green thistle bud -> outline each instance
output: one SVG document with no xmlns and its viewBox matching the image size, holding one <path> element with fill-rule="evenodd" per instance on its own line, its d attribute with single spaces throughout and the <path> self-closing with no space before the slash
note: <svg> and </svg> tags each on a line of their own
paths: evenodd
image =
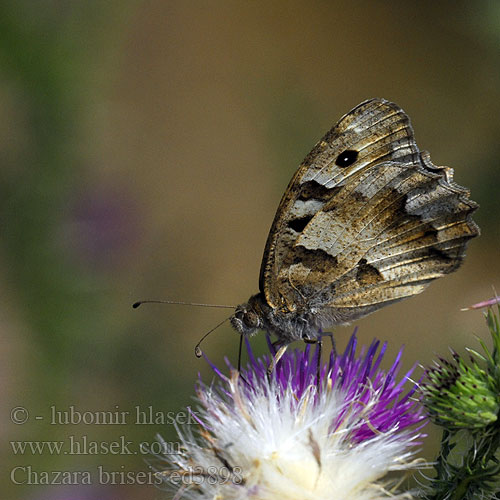
<svg viewBox="0 0 500 500">
<path fill-rule="evenodd" d="M 500 409 L 500 401 L 496 382 L 490 373 L 481 367 L 472 355 L 468 366 L 457 353 L 452 351 L 453 361 L 448 361 L 442 358 L 426 371 L 427 381 L 423 386 L 424 403 L 432 420 L 437 424 L 451 430 L 465 429 L 474 430 L 483 428 L 497 420 Z"/>
<path fill-rule="evenodd" d="M 478 340 L 483 349 L 482 355 L 470 349 L 470 362 L 466 361 L 452 350 L 452 361 L 440 358 L 432 367 L 426 370 L 426 380 L 423 386 L 423 401 L 432 420 L 443 427 L 441 449 L 435 463 L 435 474 L 424 494 L 425 500 L 453 500 L 500 499 L 499 491 L 500 465 L 497 457 L 500 448 L 500 339 L 500 308 L 496 316 L 490 308 L 486 315 L 487 323 L 492 337 L 493 349 L 488 349 L 484 341 Z M 472 309 L 500 303 L 496 298 L 473 306 Z"/>
</svg>

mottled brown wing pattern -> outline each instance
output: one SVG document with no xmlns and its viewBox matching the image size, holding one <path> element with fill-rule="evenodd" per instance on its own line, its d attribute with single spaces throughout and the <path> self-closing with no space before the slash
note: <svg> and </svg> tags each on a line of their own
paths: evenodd
<svg viewBox="0 0 500 500">
<path fill-rule="evenodd" d="M 468 198 L 468 191 L 453 182 L 451 168 L 433 166 L 427 154 L 419 152 L 408 117 L 397 105 L 380 99 L 363 102 L 340 120 L 315 147 L 301 165 L 289 185 L 280 204 L 267 242 L 261 269 L 260 287 L 269 305 L 285 310 L 307 309 L 319 312 L 323 309 L 335 311 L 330 316 L 346 321 L 360 317 L 388 303 L 421 292 L 431 280 L 457 269 L 463 258 L 467 240 L 479 233 L 470 215 L 477 205 Z"/>
</svg>

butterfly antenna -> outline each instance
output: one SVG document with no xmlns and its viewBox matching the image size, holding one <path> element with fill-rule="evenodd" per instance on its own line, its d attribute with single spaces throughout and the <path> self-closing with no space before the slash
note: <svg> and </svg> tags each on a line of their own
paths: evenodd
<svg viewBox="0 0 500 500">
<path fill-rule="evenodd" d="M 198 303 L 178 301 L 164 300 L 143 300 L 135 302 L 132 306 L 135 309 L 142 305 L 142 304 L 151 303 L 172 304 L 181 305 L 196 306 L 205 307 L 222 308 L 226 308 L 235 309 L 235 306 L 226 305 L 212 304 Z"/>
<path fill-rule="evenodd" d="M 231 316 L 225 319 L 210 330 L 204 335 L 196 345 L 195 348 L 195 354 L 197 358 L 201 357 L 203 353 L 200 347 L 201 344 L 204 340 L 209 335 L 227 321 L 231 318 Z"/>
</svg>

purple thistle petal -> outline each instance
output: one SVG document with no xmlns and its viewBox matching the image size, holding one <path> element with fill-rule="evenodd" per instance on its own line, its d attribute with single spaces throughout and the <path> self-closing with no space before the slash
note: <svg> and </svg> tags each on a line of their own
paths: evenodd
<svg viewBox="0 0 500 500">
<path fill-rule="evenodd" d="M 374 364 L 372 369 L 372 373 L 375 373 L 378 369 L 384 355 L 386 351 L 387 347 L 387 342 L 384 342 L 382 346 L 379 354 L 377 359 Z"/>
<path fill-rule="evenodd" d="M 224 380 L 227 380 L 227 377 L 219 370 L 215 364 L 211 362 L 209 358 L 203 353 L 203 357 L 217 376 Z"/>
<path fill-rule="evenodd" d="M 205 426 L 205 422 L 204 422 L 197 416 L 196 412 L 192 410 L 190 406 L 188 406 L 187 409 L 191 417 L 200 425 Z"/>
<path fill-rule="evenodd" d="M 257 362 L 251 349 L 250 343 L 248 338 L 247 335 L 244 339 L 248 355 L 250 359 L 250 364 L 253 365 L 257 365 Z"/>
<path fill-rule="evenodd" d="M 335 356 L 331 353 L 327 362 L 320 364 L 318 392 L 314 394 L 313 399 L 321 397 L 322 392 L 334 388 L 342 394 L 344 405 L 336 420 L 332 422 L 332 431 L 340 427 L 345 417 L 353 413 L 361 415 L 361 424 L 348 432 L 353 442 L 360 442 L 374 438 L 377 434 L 396 429 L 401 432 L 417 425 L 419 431 L 425 423 L 422 409 L 416 401 L 410 399 L 418 386 L 414 385 L 405 393 L 404 388 L 416 365 L 405 374 L 400 381 L 395 380 L 401 364 L 403 349 L 400 349 L 389 370 L 385 371 L 379 368 L 388 345 L 374 339 L 367 349 L 363 346 L 357 356 L 358 343 L 355 330 L 348 342 L 344 352 Z M 276 351 L 268 335 L 267 340 L 270 356 L 255 357 L 247 338 L 245 342 L 248 353 L 248 362 L 240 373 L 246 382 L 241 385 L 241 392 L 249 397 L 258 391 L 269 390 L 269 382 L 277 388 L 276 397 L 280 398 L 287 391 L 293 391 L 295 400 L 299 401 L 309 389 L 311 385 L 316 386 L 319 346 L 313 349 L 309 343 L 304 350 L 289 348 L 279 361 L 268 382 L 267 369 Z M 205 357 L 210 366 L 221 381 L 219 389 L 227 398 L 231 398 L 230 391 L 224 390 L 224 384 L 230 380 Z M 226 360 L 229 370 L 234 371 L 234 367 Z M 418 436 L 418 431 L 414 429 L 411 432 Z"/>
</svg>

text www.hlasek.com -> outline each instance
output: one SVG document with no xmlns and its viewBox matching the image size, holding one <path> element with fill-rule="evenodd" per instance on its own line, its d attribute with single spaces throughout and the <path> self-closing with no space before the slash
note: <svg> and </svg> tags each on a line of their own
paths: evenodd
<svg viewBox="0 0 500 500">
<path fill-rule="evenodd" d="M 11 441 L 10 444 L 14 455 L 23 455 L 27 454 L 36 455 L 48 454 L 53 455 L 130 455 L 143 454 L 168 455 L 180 453 L 180 443 L 160 441 L 155 441 L 151 443 L 143 442 L 136 446 L 122 434 L 117 440 L 109 441 L 98 441 L 89 439 L 86 435 L 79 436 L 71 435 L 65 441 Z"/>
</svg>

